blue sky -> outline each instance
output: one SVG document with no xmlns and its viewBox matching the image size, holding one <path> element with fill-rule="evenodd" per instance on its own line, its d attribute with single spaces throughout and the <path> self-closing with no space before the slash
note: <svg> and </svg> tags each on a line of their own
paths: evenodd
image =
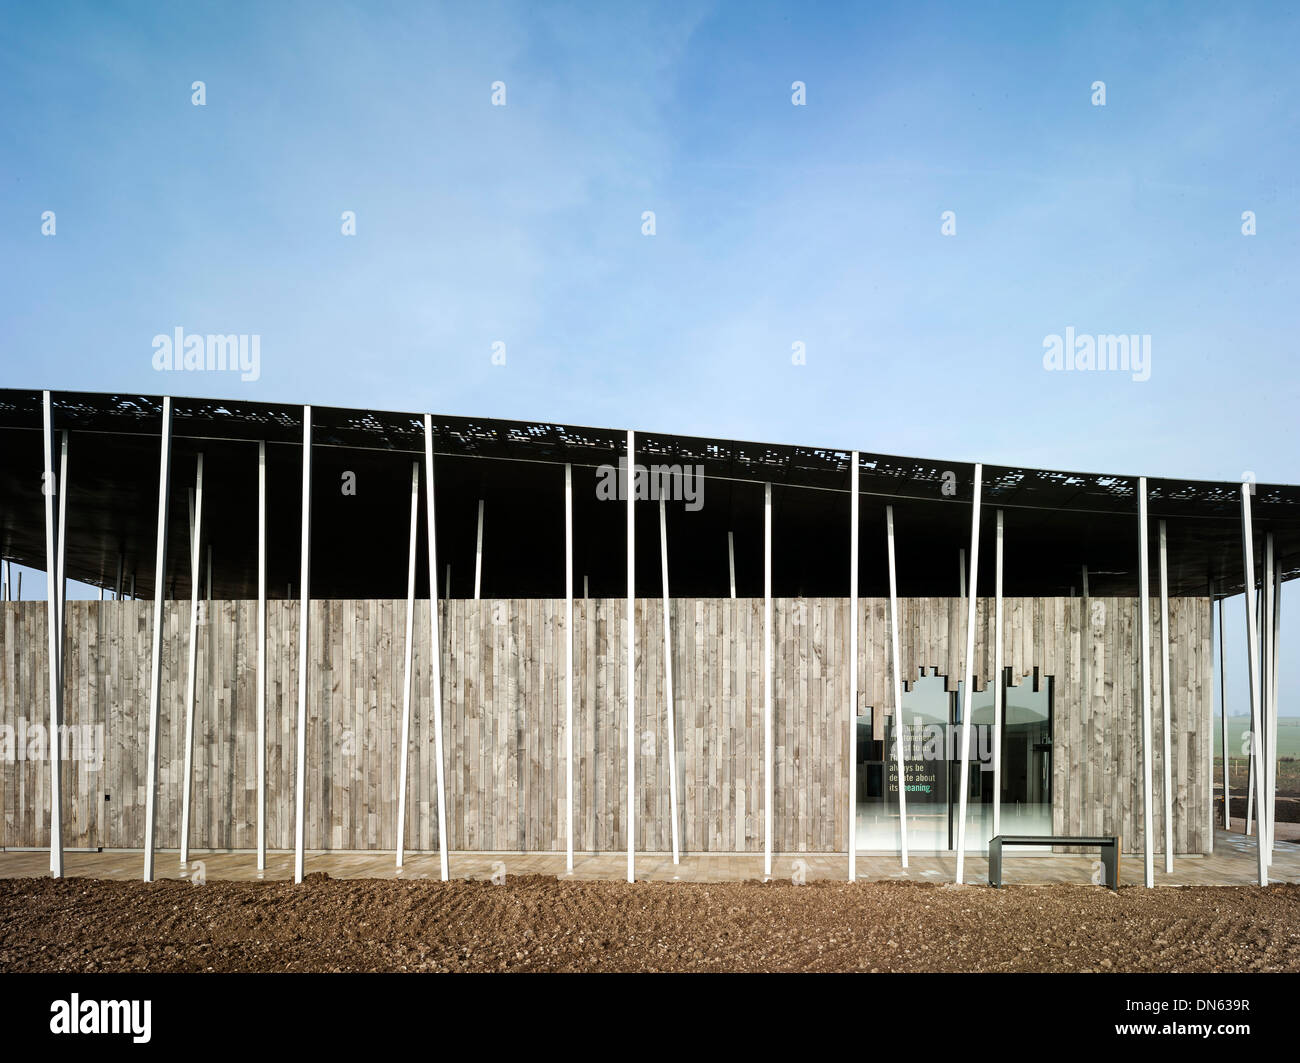
<svg viewBox="0 0 1300 1063">
<path fill-rule="evenodd" d="M 532 418 L 1052 467 L 1204 478 L 1300 481 L 1295 422 L 1300 77 L 1294 64 L 1300 15 L 1287 5 L 1104 4 L 724 4 L 642 5 L 4 4 L 0 6 L 0 360 L 7 386 L 175 393 Z M 151 338 L 179 327 L 193 331 L 260 335 L 261 379 L 153 371 Z M 1043 339 L 1065 331 L 1151 335 L 1151 378 L 1044 371 Z M 506 83 L 506 107 L 491 106 L 492 82 Z M 42 212 L 56 212 L 56 236 L 41 235 Z M 191 105 L 193 81 L 206 83 L 206 106 Z M 806 83 L 806 106 L 792 106 L 792 82 Z M 942 212 L 955 211 L 956 235 L 941 235 Z M 356 212 L 356 236 L 339 232 L 346 210 Z M 656 235 L 642 235 L 642 212 L 655 211 Z M 1105 81 L 1106 106 L 1093 106 L 1093 81 Z M 1246 210 L 1256 212 L 1256 236 L 1240 232 Z M 793 343 L 805 344 L 807 365 L 791 365 Z M 493 343 L 505 343 L 506 365 L 491 364 Z"/>
</svg>

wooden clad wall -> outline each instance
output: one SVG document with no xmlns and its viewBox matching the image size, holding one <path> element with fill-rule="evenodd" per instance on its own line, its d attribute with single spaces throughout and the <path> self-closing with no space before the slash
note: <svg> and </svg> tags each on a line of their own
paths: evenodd
<svg viewBox="0 0 1300 1063">
<path fill-rule="evenodd" d="M 542 851 L 564 849 L 564 602 L 532 599 L 440 602 L 448 842 L 454 850 Z M 1016 684 L 1038 674 L 1055 677 L 1054 828 L 1067 833 L 1122 833 L 1128 851 L 1141 849 L 1142 806 L 1137 611 L 1135 599 L 1023 598 L 1004 602 L 1004 661 Z M 308 848 L 391 849 L 395 844 L 405 601 L 329 600 L 312 602 L 306 830 Z M 763 840 L 762 599 L 676 599 L 671 601 L 682 847 L 687 851 L 759 851 Z M 72 762 L 64 771 L 65 845 L 131 849 L 142 845 L 152 602 L 68 602 L 66 722 L 103 728 L 103 764 Z M 843 851 L 847 827 L 847 599 L 777 599 L 774 603 L 774 846 L 780 851 Z M 255 602 L 217 601 L 204 605 L 199 640 L 191 846 L 250 850 L 256 843 Z M 575 848 L 581 852 L 625 849 L 624 599 L 575 601 Z M 1212 664 L 1208 599 L 1171 601 L 1175 850 L 1204 853 L 1210 845 Z M 666 852 L 670 842 L 661 602 L 637 601 L 637 849 Z M 293 841 L 298 602 L 268 603 L 267 754 L 267 846 L 287 850 Z M 165 607 L 159 747 L 158 846 L 179 846 L 189 602 L 168 602 Z M 0 603 L 0 726 L 46 723 L 45 602 Z M 414 851 L 438 846 L 427 603 L 417 601 L 406 845 Z M 931 670 L 960 682 L 965 611 L 959 599 L 901 599 L 899 616 L 905 681 Z M 17 760 L 11 747 L 0 766 L 0 810 L 6 847 L 48 845 L 48 760 Z M 859 713 L 893 714 L 887 599 L 860 601 Z M 1156 848 L 1163 845 L 1159 605 L 1151 603 Z M 992 679 L 992 600 L 977 602 L 976 688 Z"/>
</svg>

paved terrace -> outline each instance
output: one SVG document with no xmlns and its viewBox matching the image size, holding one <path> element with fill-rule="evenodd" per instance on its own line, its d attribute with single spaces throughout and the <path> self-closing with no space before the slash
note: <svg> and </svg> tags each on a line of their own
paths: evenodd
<svg viewBox="0 0 1300 1063">
<path fill-rule="evenodd" d="M 1255 839 L 1218 829 L 1213 856 L 1178 856 L 1173 875 L 1163 873 L 1163 854 L 1156 854 L 1156 885 L 1250 885 L 1256 881 Z M 638 881 L 737 881 L 763 878 L 763 854 L 684 854 L 676 866 L 668 853 L 638 853 L 636 866 Z M 307 852 L 306 872 L 324 871 L 334 878 L 418 879 L 439 877 L 439 859 L 436 853 L 407 854 L 405 869 L 396 871 L 392 852 Z M 1089 883 L 1097 857 L 1054 854 L 1042 851 L 1004 857 L 1004 881 L 1008 884 Z M 449 863 L 452 878 L 487 879 L 503 865 L 508 876 L 534 874 L 564 877 L 564 853 L 451 853 Z M 897 855 L 859 852 L 858 879 L 951 882 L 956 868 L 954 853 L 912 853 L 908 870 L 901 869 Z M 266 872 L 258 874 L 253 852 L 194 852 L 191 869 L 201 862 L 206 878 L 227 880 L 292 879 L 293 853 L 268 853 Z M 116 850 L 99 852 L 65 852 L 65 873 L 69 876 L 111 879 L 138 879 L 144 862 L 140 851 Z M 842 854 L 775 854 L 772 878 L 791 878 L 798 861 L 804 861 L 806 880 L 846 880 L 848 859 Z M 575 879 L 622 880 L 626 877 L 626 853 L 575 854 Z M 0 878 L 47 876 L 48 851 L 0 851 Z M 1300 883 L 1300 843 L 1278 841 L 1269 877 L 1272 882 Z M 181 866 L 176 850 L 156 852 L 156 877 L 184 880 L 191 872 Z M 1124 856 L 1121 862 L 1122 884 L 1142 885 L 1142 856 Z M 968 883 L 987 882 L 987 860 L 973 853 L 966 858 Z"/>
</svg>

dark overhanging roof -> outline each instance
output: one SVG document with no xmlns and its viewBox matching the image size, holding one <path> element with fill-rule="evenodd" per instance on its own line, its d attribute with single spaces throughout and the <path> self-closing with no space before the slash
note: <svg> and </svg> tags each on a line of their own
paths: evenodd
<svg viewBox="0 0 1300 1063">
<path fill-rule="evenodd" d="M 575 466 L 575 552 L 596 596 L 624 593 L 624 516 L 594 502 L 594 471 L 625 456 L 626 431 L 537 422 L 433 415 L 440 561 L 453 564 L 452 593 L 471 593 L 476 500 L 491 499 L 483 593 L 498 596 L 557 596 L 563 593 L 562 464 Z M 669 507 L 673 594 L 726 594 L 726 531 L 736 529 L 739 593 L 761 594 L 762 483 L 774 484 L 774 591 L 778 594 L 847 594 L 849 450 L 748 442 L 637 431 L 637 463 L 702 466 L 709 502 L 697 513 Z M 255 594 L 256 442 L 268 442 L 270 589 L 281 596 L 297 578 L 303 407 L 289 404 L 175 397 L 167 575 L 169 594 L 188 595 L 187 501 L 195 453 L 205 453 L 205 533 L 214 544 L 214 593 L 223 598 Z M 423 414 L 313 406 L 313 595 L 317 597 L 394 597 L 404 595 L 411 461 L 424 457 Z M 1003 510 L 1007 537 L 1005 588 L 1007 595 L 1080 593 L 1086 564 L 1092 594 L 1137 593 L 1137 477 L 983 465 L 980 594 L 991 593 L 994 510 Z M 52 392 L 53 428 L 69 432 L 68 576 L 113 589 L 119 554 L 136 578 L 137 595 L 152 595 L 161 396 Z M 968 545 L 974 464 L 860 453 L 862 594 L 884 593 L 883 507 L 895 509 L 900 594 L 956 594 L 958 549 Z M 1171 594 L 1240 593 L 1243 585 L 1239 483 L 1149 478 L 1153 587 L 1158 520 L 1167 522 Z M 0 389 L 0 435 L 7 459 L 0 466 L 0 552 L 15 563 L 45 568 L 41 391 Z M 1300 486 L 1259 484 L 1251 501 L 1260 564 L 1265 532 L 1273 532 L 1284 579 L 1300 575 Z M 638 592 L 659 593 L 658 522 L 655 502 L 638 504 Z M 341 471 L 355 472 L 364 490 L 347 500 L 333 488 Z"/>
</svg>

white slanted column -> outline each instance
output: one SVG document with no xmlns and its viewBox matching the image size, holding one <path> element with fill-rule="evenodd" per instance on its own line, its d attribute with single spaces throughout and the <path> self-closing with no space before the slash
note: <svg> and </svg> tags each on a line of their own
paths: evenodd
<svg viewBox="0 0 1300 1063">
<path fill-rule="evenodd" d="M 1149 888 L 1154 886 L 1152 730 L 1151 681 L 1151 648 L 1149 582 L 1149 537 L 1147 507 L 1147 481 L 1145 477 L 1139 477 L 1139 576 L 1140 680 L 1142 712 L 1144 851 L 1144 885 Z"/>
<path fill-rule="evenodd" d="M 1226 662 L 1223 658 L 1223 599 L 1218 596 L 1213 582 L 1210 582 L 1210 608 L 1213 612 L 1209 619 L 1217 629 L 1218 641 L 1219 713 L 1219 743 L 1223 748 L 1223 829 L 1232 830 L 1232 789 L 1229 783 L 1229 747 L 1227 747 L 1227 686 L 1223 672 Z M 1211 646 L 1209 652 L 1215 652 Z"/>
<path fill-rule="evenodd" d="M 419 507 L 419 461 L 411 463 L 411 494 L 408 555 L 408 572 L 404 645 L 404 673 L 400 751 L 396 847 L 396 868 L 403 868 L 406 824 L 408 763 L 410 758 L 409 743 L 412 691 L 413 644 Z"/>
<path fill-rule="evenodd" d="M 434 723 L 438 827 L 441 879 L 445 882 L 449 877 L 448 843 L 445 804 L 441 665 L 441 644 L 436 587 L 437 557 L 436 551 L 435 486 L 433 451 L 433 431 L 431 414 L 424 417 L 425 441 L 426 515 L 428 550 L 431 653 L 431 694 Z"/>
<path fill-rule="evenodd" d="M 899 618 L 896 571 L 894 514 L 892 504 L 886 507 L 887 544 L 890 602 L 891 664 L 893 695 L 896 766 L 898 781 L 898 793 L 901 865 L 905 870 L 909 865 L 906 808 L 906 759 L 905 755 L 906 727 L 904 719 L 902 701 L 902 669 L 900 647 Z"/>
<path fill-rule="evenodd" d="M 266 864 L 266 714 L 267 646 L 266 588 L 267 578 L 266 551 L 266 442 L 260 441 L 258 448 L 258 588 L 257 611 L 257 685 L 256 700 L 258 744 L 257 753 L 257 797 L 258 815 L 257 870 L 264 871 Z"/>
<path fill-rule="evenodd" d="M 1251 835 L 1255 806 L 1255 790 L 1254 775 L 1259 744 L 1253 732 L 1246 734 L 1249 741 L 1247 758 L 1248 766 L 1247 790 L 1248 792 L 1244 827 L 1245 836 Z M 1254 589 L 1246 594 L 1247 601 L 1246 608 L 1250 610 L 1252 598 L 1256 614 L 1256 621 L 1257 629 L 1262 623 L 1259 617 L 1258 609 L 1262 606 L 1262 596 Z"/>
<path fill-rule="evenodd" d="M 1261 729 L 1261 685 L 1258 629 L 1255 611 L 1251 606 L 1250 597 L 1255 585 L 1254 539 L 1250 503 L 1250 482 L 1243 482 L 1242 487 L 1243 563 L 1244 570 L 1245 608 L 1247 627 L 1247 651 L 1251 707 L 1251 759 L 1253 768 L 1252 793 L 1262 812 L 1264 800 L 1264 791 L 1260 759 L 1255 754 Z M 1267 863 L 1262 821 L 1257 844 L 1257 869 L 1259 886 L 1267 885 Z M 1246 828 L 1249 834 L 1249 820 Z"/>
<path fill-rule="evenodd" d="M 734 534 L 729 529 L 728 534 L 728 553 L 730 585 L 730 598 L 735 600 L 736 596 L 735 566 L 734 557 Z"/>
<path fill-rule="evenodd" d="M 995 837 L 1000 834 L 1001 742 L 1004 706 L 1003 678 L 1003 568 L 1004 546 L 1004 513 L 999 508 L 996 512 L 995 586 L 994 659 L 994 716 L 992 746 L 993 770 L 993 796 L 992 833 Z M 1086 566 L 1084 588 L 1087 596 Z"/>
<path fill-rule="evenodd" d="M 574 754 L 573 727 L 573 670 L 574 666 L 573 637 L 574 612 L 573 607 L 573 510 L 572 465 L 566 462 L 565 469 L 565 590 L 566 600 L 565 623 L 565 714 L 566 806 L 566 874 L 572 874 L 574 869 L 574 843 L 573 834 L 574 812 L 573 798 Z"/>
<path fill-rule="evenodd" d="M 190 493 L 190 529 L 191 599 L 186 686 L 184 696 L 185 718 L 185 762 L 183 772 L 182 806 L 180 848 L 180 862 L 183 868 L 187 863 L 189 856 L 189 833 L 193 772 L 194 712 L 197 658 L 198 606 L 200 578 L 200 550 L 203 497 L 203 454 L 199 453 L 196 459 L 195 486 Z"/>
<path fill-rule="evenodd" d="M 961 737 L 959 810 L 955 883 L 963 884 L 967 809 L 967 794 L 969 787 L 969 760 L 973 681 L 979 550 L 980 513 L 982 490 L 982 464 L 976 463 L 974 473 L 970 558 L 970 579 L 967 597 L 967 614 Z"/>
<path fill-rule="evenodd" d="M 154 601 L 152 617 L 152 635 L 149 728 L 147 757 L 146 810 L 143 881 L 153 881 L 155 832 L 154 827 L 157 793 L 159 711 L 161 688 L 161 660 L 169 482 L 172 418 L 171 397 L 164 397 L 163 402 L 154 586 Z"/>
<path fill-rule="evenodd" d="M 1275 822 L 1277 787 L 1277 735 L 1279 708 L 1278 684 L 1280 645 L 1280 619 L 1282 576 L 1282 565 L 1276 562 L 1273 569 L 1273 615 L 1270 694 L 1271 716 L 1270 728 L 1271 782 L 1269 802 L 1270 814 L 1270 827 L 1268 861 L 1271 866 L 1275 839 L 1274 826 Z"/>
<path fill-rule="evenodd" d="M 675 707 L 673 685 L 673 644 L 671 623 L 666 521 L 666 501 L 662 494 L 659 500 L 659 511 L 661 554 L 664 653 L 668 754 L 670 778 L 669 783 L 671 826 L 671 840 L 674 864 L 680 863 L 680 850 L 675 737 Z"/>
<path fill-rule="evenodd" d="M 56 878 L 62 877 L 64 864 L 61 810 L 61 746 L 59 728 L 63 718 L 63 692 L 60 663 L 63 641 L 63 633 L 59 603 L 59 569 L 54 504 L 56 490 L 61 497 L 66 487 L 62 480 L 55 481 L 53 465 L 52 405 L 51 392 L 43 391 L 44 472 L 43 477 L 47 570 L 47 640 L 49 695 L 49 716 L 48 745 L 50 761 L 50 874 Z"/>
<path fill-rule="evenodd" d="M 1271 707 L 1270 740 L 1271 761 L 1270 826 L 1268 861 L 1271 867 L 1275 838 L 1274 828 L 1275 822 L 1277 787 L 1277 735 L 1279 708 L 1278 694 L 1280 642 L 1280 619 L 1282 576 L 1281 564 L 1277 562 L 1273 569 L 1274 586 L 1273 595 L 1273 617 L 1271 667 L 1271 688 L 1270 703 Z"/>
<path fill-rule="evenodd" d="M 1271 634 L 1273 623 L 1272 541 L 1270 533 L 1265 533 L 1264 567 L 1261 583 L 1261 619 L 1260 634 L 1261 660 L 1261 741 L 1259 762 L 1262 772 L 1264 800 L 1258 811 L 1260 840 L 1265 846 L 1266 864 L 1272 863 L 1268 853 L 1275 809 L 1270 802 L 1274 758 L 1273 739 L 1270 723 L 1272 715 L 1272 686 L 1271 682 L 1273 645 Z"/>
<path fill-rule="evenodd" d="M 1168 590 L 1167 538 L 1166 521 L 1162 519 L 1158 523 L 1159 543 L 1159 562 L 1161 617 L 1161 652 L 1162 751 L 1165 852 L 1165 873 L 1172 873 L 1174 869 L 1174 858 L 1172 772 L 1171 758 L 1172 696 L 1170 689 L 1170 612 Z"/>
<path fill-rule="evenodd" d="M 773 617 L 771 556 L 772 538 L 772 486 L 768 482 L 765 486 L 764 583 L 765 602 L 763 636 L 764 705 L 764 876 L 772 875 L 774 799 L 773 762 Z"/>
<path fill-rule="evenodd" d="M 636 736 L 634 692 L 635 688 L 635 573 L 634 569 L 635 547 L 635 518 L 636 474 L 634 457 L 635 451 L 635 432 L 627 431 L 626 526 L 627 568 L 626 635 L 626 690 L 627 794 L 626 798 L 627 864 L 627 881 L 635 882 L 635 838 L 636 806 L 635 802 Z"/>
<path fill-rule="evenodd" d="M 484 500 L 479 498 L 477 514 L 476 550 L 475 567 L 474 600 L 480 600 L 483 547 L 484 515 Z"/>
<path fill-rule="evenodd" d="M 305 405 L 303 409 L 302 478 L 300 570 L 300 600 L 296 743 L 295 822 L 295 883 L 301 883 L 304 878 L 306 741 L 309 671 L 309 616 L 311 481 L 311 405 Z"/>
<path fill-rule="evenodd" d="M 848 728 L 848 831 L 846 843 L 848 854 L 848 880 L 856 882 L 857 766 L 857 706 L 859 695 L 858 654 L 859 625 L 858 621 L 859 559 L 859 453 L 855 449 L 851 456 L 851 485 L 849 629 L 850 633 Z"/>
<path fill-rule="evenodd" d="M 1265 537 L 1265 574 L 1267 623 L 1262 637 L 1267 646 L 1267 670 L 1264 677 L 1266 711 L 1264 716 L 1266 765 L 1265 770 L 1266 798 L 1260 823 L 1268 826 L 1263 838 L 1266 844 L 1266 864 L 1272 865 L 1275 835 L 1277 764 L 1278 669 L 1280 590 L 1280 567 L 1276 561 L 1274 534 L 1270 530 Z"/>
<path fill-rule="evenodd" d="M 1258 594 L 1258 617 L 1260 672 L 1261 679 L 1260 700 L 1261 729 L 1256 754 L 1256 768 L 1263 773 L 1262 782 L 1265 803 L 1260 804 L 1254 811 L 1258 818 L 1258 835 L 1267 852 L 1268 822 L 1268 811 L 1265 807 L 1269 783 L 1267 766 L 1270 752 L 1269 731 L 1270 664 L 1271 640 L 1268 636 L 1271 626 L 1270 600 L 1271 586 L 1268 574 L 1267 535 L 1265 535 L 1264 566 Z"/>
<path fill-rule="evenodd" d="M 56 540 L 56 581 L 58 589 L 58 628 L 60 633 L 57 662 L 60 686 L 63 686 L 65 643 L 64 639 L 67 583 L 66 574 L 66 526 L 68 491 L 68 431 L 60 432 L 60 466 L 57 480 L 58 512 L 58 528 Z"/>
</svg>

